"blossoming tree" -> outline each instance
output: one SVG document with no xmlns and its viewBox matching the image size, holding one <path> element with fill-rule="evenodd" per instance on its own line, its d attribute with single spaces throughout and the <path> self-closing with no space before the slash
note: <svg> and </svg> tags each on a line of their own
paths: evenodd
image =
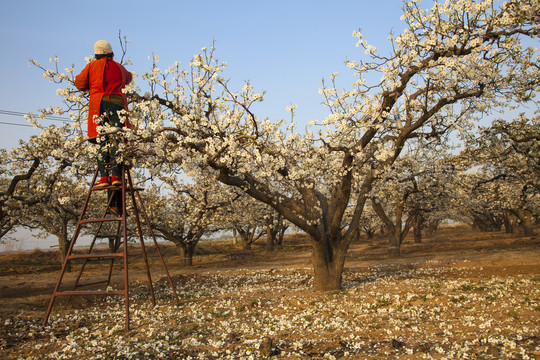
<svg viewBox="0 0 540 360">
<path fill-rule="evenodd" d="M 163 183 L 160 188 L 153 186 L 142 194 L 148 210 L 152 228 L 157 231 L 156 235 L 174 243 L 180 254 L 183 266 L 192 266 L 195 249 L 202 237 L 224 229 L 223 225 L 226 220 L 224 208 L 228 206 L 236 200 L 238 196 L 232 189 L 224 189 L 222 185 L 210 178 L 203 178 L 199 177 L 192 182 L 184 183 L 174 176 L 167 179 L 162 179 Z"/>
<path fill-rule="evenodd" d="M 540 158 L 540 148 L 539 115 L 529 117 L 521 114 L 517 119 L 510 121 L 496 120 L 491 126 L 481 128 L 478 136 L 469 138 L 467 149 L 461 155 L 468 160 L 469 168 L 474 168 L 474 172 L 469 175 L 473 178 L 470 196 L 475 194 L 477 199 L 487 204 L 482 207 L 492 210 L 498 217 L 499 228 L 504 221 L 507 228 L 513 226 L 508 219 L 509 215 L 517 218 L 524 234 L 530 236 L 534 235 L 534 225 L 540 214 L 540 172 L 538 166 Z"/>
<path fill-rule="evenodd" d="M 297 131 L 293 122 L 287 125 L 258 119 L 251 109 L 253 103 L 262 99 L 262 95 L 254 93 L 249 83 L 239 92 L 232 91 L 221 74 L 224 66 L 215 60 L 212 49 L 206 49 L 190 63 L 190 70 L 183 70 L 179 64 L 163 72 L 156 66 L 144 77 L 156 92 L 146 99 L 139 98 L 136 109 L 144 114 L 147 109 L 161 107 L 163 115 L 152 120 L 152 124 L 138 135 L 143 139 L 150 139 L 159 152 L 188 169 L 204 164 L 213 168 L 217 180 L 240 188 L 253 197 L 273 207 L 287 219 L 311 236 L 316 289 L 336 289 L 340 287 L 346 252 L 352 239 L 356 238 L 367 195 L 378 172 L 394 163 L 408 140 L 414 138 L 436 138 L 456 128 L 468 126 L 474 115 L 508 103 L 529 99 L 538 82 L 535 52 L 521 43 L 523 36 L 537 37 L 539 30 L 537 16 L 540 5 L 537 1 L 527 5 L 517 1 L 510 1 L 498 8 L 492 1 L 470 1 L 435 3 L 430 10 L 422 11 L 418 1 L 405 3 L 403 18 L 408 26 L 400 36 L 389 36 L 393 51 L 383 56 L 363 40 L 360 31 L 355 33 L 369 60 L 348 63 L 358 78 L 350 90 L 338 91 L 334 75 L 329 86 L 325 82 L 321 90 L 330 114 L 323 122 L 302 133 Z M 345 210 L 352 204 L 355 213 L 347 224 L 343 222 Z M 368 83 L 374 74 L 380 76 L 380 81 Z M 352 199 L 353 185 L 359 183 L 356 196 Z M 167 127 L 163 119 L 171 121 Z"/>
<path fill-rule="evenodd" d="M 316 290 L 340 289 L 346 253 L 352 240 L 357 238 L 364 207 L 374 179 L 400 156 L 407 142 L 413 138 L 437 139 L 452 130 L 469 126 L 477 114 L 502 106 L 531 99 L 538 84 L 538 69 L 535 49 L 522 42 L 524 38 L 538 38 L 540 2 L 510 0 L 499 6 L 492 0 L 434 2 L 431 9 L 423 10 L 418 0 L 404 2 L 402 18 L 407 26 L 401 35 L 389 35 L 390 52 L 383 54 L 363 40 L 360 30 L 354 33 L 365 52 L 364 59 L 347 63 L 357 79 L 348 90 L 338 90 L 336 73 L 319 90 L 330 113 L 323 121 L 311 123 L 305 131 L 299 131 L 293 119 L 289 122 L 258 119 L 252 105 L 263 100 L 263 94 L 256 93 L 249 81 L 241 90 L 234 90 L 223 74 L 227 65 L 216 60 L 213 47 L 203 49 L 185 68 L 179 62 L 162 71 L 156 56 L 152 70 L 140 77 L 149 91 L 144 94 L 133 86 L 128 89 L 131 101 L 131 118 L 139 121 L 137 131 L 126 131 L 126 137 L 143 156 L 137 165 L 150 167 L 157 163 L 170 162 L 189 175 L 197 173 L 199 168 L 211 168 L 213 176 L 222 183 L 237 187 L 255 199 L 272 207 L 286 219 L 311 237 Z M 84 97 L 67 90 L 61 96 L 84 107 Z M 345 217 L 346 209 L 352 209 L 352 216 Z"/>
<path fill-rule="evenodd" d="M 372 207 L 385 227 L 385 232 L 389 242 L 389 254 L 392 258 L 401 256 L 401 246 L 410 229 L 414 227 L 414 234 L 415 242 L 421 242 L 421 232 L 424 223 L 436 217 L 448 218 L 451 213 L 446 205 L 450 198 L 447 190 L 451 183 L 450 179 L 457 174 L 449 156 L 442 147 L 430 148 L 429 144 L 419 143 L 416 151 L 409 151 L 394 162 L 393 166 L 385 170 L 374 182 L 370 198 Z"/>
<path fill-rule="evenodd" d="M 0 175 L 0 240 L 6 235 L 20 224 L 20 215 L 17 214 L 23 207 L 29 205 L 20 200 L 16 200 L 13 196 L 17 196 L 16 191 L 17 185 L 21 182 L 30 179 L 42 161 L 38 158 L 31 159 L 27 164 L 20 161 L 13 161 L 14 159 L 9 157 L 6 150 L 0 148 L 0 164 L 1 166 Z"/>
<path fill-rule="evenodd" d="M 76 180 L 75 174 L 87 175 L 89 171 L 87 153 L 79 149 L 79 139 L 73 136 L 73 130 L 67 123 L 60 127 L 52 126 L 43 129 L 39 136 L 33 136 L 27 141 L 21 141 L 19 147 L 13 149 L 5 156 L 11 163 L 11 171 L 21 172 L 29 166 L 29 170 L 25 174 L 14 177 L 7 191 L 6 198 L 11 205 L 10 217 L 17 219 L 16 225 L 34 229 L 45 236 L 50 234 L 57 237 L 61 258 L 64 259 L 70 242 L 68 229 L 74 226 L 79 216 L 84 199 L 86 187 Z M 13 182 L 19 180 L 17 184 Z"/>
</svg>

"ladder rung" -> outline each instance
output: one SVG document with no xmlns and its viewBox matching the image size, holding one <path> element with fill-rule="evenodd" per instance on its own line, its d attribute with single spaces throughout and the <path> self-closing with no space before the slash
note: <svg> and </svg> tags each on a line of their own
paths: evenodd
<svg viewBox="0 0 540 360">
<path fill-rule="evenodd" d="M 116 190 L 121 191 L 122 187 L 120 186 L 103 186 L 105 187 L 101 187 L 95 188 L 97 187 L 92 187 L 92 191 L 109 190 Z M 145 189 L 143 188 L 137 188 L 126 187 L 126 191 L 128 192 L 135 191 L 141 191 Z"/>
<path fill-rule="evenodd" d="M 117 218 L 111 218 L 95 219 L 81 220 L 79 223 L 79 224 L 94 223 L 112 221 L 121 221 L 124 219 L 121 217 Z"/>
<path fill-rule="evenodd" d="M 107 258 L 124 257 L 124 253 L 106 253 L 104 254 L 88 254 L 74 255 L 70 255 L 69 254 L 68 259 L 82 259 L 101 258 Z"/>
<path fill-rule="evenodd" d="M 123 188 L 120 186 L 114 186 L 110 185 L 108 186 L 97 187 L 93 186 L 92 189 L 92 191 L 106 190 L 110 190 L 112 189 L 116 190 L 120 190 Z M 127 191 L 127 188 L 126 189 Z"/>
<path fill-rule="evenodd" d="M 125 295 L 126 291 L 125 290 L 113 291 L 107 291 L 101 290 L 103 291 L 59 291 L 54 294 L 54 296 L 69 296 L 88 295 Z"/>
</svg>

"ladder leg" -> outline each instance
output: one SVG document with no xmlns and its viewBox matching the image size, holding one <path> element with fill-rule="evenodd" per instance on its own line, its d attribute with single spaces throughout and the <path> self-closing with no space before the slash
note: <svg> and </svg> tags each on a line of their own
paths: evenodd
<svg viewBox="0 0 540 360">
<path fill-rule="evenodd" d="M 43 326 L 46 326 L 47 323 L 54 304 L 55 299 L 57 294 L 65 272 L 69 258 L 72 253 L 73 248 L 77 238 L 80 232 L 81 226 L 81 222 L 87 209 L 90 197 L 91 196 L 98 172 L 98 169 L 96 169 L 93 179 L 82 210 L 72 239 L 67 253 L 63 264 L 61 272 L 53 293 L 44 319 Z"/>
<path fill-rule="evenodd" d="M 120 245 L 120 241 L 121 233 L 120 235 L 121 227 L 121 223 L 119 223 L 117 227 L 117 233 L 114 245 L 114 252 L 117 253 Z M 112 276 L 112 272 L 115 259 L 116 258 L 112 258 L 110 264 L 108 278 L 107 283 L 107 287 L 110 285 Z"/>
<path fill-rule="evenodd" d="M 154 233 L 144 205 L 139 193 L 137 193 L 137 197 L 141 206 L 141 210 L 145 219 L 147 225 L 152 238 L 156 249 L 167 277 L 169 283 L 176 299 L 179 300 L 176 290 L 169 273 L 163 257 L 157 241 Z"/>
<path fill-rule="evenodd" d="M 128 255 L 127 232 L 127 227 L 126 204 L 126 189 L 125 168 L 125 164 L 122 167 L 122 187 L 121 185 L 122 193 L 122 203 L 123 207 L 122 212 L 123 238 L 124 244 L 123 243 L 124 253 L 124 265 L 125 301 L 125 311 L 126 315 L 125 324 L 126 331 L 129 331 L 130 320 L 129 307 L 129 290 L 128 267 Z"/>
<path fill-rule="evenodd" d="M 138 233 L 140 238 L 141 248 L 145 265 L 149 288 L 149 289 L 154 307 L 156 303 L 155 296 L 151 276 L 147 253 L 144 241 L 137 205 L 135 197 L 135 193 L 133 184 L 131 176 L 129 169 L 126 169 L 127 178 L 129 182 L 129 185 L 132 190 L 131 193 L 131 197 L 133 205 L 133 209 L 136 221 Z"/>
</svg>

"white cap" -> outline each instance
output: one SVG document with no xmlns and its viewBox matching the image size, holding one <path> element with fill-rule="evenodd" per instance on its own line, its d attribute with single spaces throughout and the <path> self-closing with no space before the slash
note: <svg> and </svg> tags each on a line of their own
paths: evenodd
<svg viewBox="0 0 540 360">
<path fill-rule="evenodd" d="M 110 43 L 104 40 L 98 40 L 94 45 L 94 54 L 97 55 L 104 55 L 113 53 L 112 47 L 111 47 Z"/>
</svg>

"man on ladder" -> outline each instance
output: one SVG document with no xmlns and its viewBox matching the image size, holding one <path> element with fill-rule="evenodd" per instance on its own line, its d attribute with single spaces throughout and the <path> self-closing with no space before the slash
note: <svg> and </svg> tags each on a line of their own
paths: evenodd
<svg viewBox="0 0 540 360">
<path fill-rule="evenodd" d="M 95 183 L 95 187 L 117 186 L 121 185 L 122 163 L 117 162 L 117 151 L 119 143 L 118 137 L 109 134 L 99 135 L 97 129 L 98 125 L 107 125 L 117 128 L 130 127 L 127 115 L 127 97 L 121 90 L 132 81 L 132 73 L 128 71 L 120 64 L 113 60 L 114 54 L 110 43 L 104 40 L 99 40 L 94 45 L 95 60 L 91 61 L 76 77 L 75 85 L 80 91 L 90 91 L 88 129 L 89 142 L 100 144 L 97 161 L 100 179 Z M 121 211 L 121 198 L 116 191 L 110 210 L 118 215 Z"/>
</svg>

